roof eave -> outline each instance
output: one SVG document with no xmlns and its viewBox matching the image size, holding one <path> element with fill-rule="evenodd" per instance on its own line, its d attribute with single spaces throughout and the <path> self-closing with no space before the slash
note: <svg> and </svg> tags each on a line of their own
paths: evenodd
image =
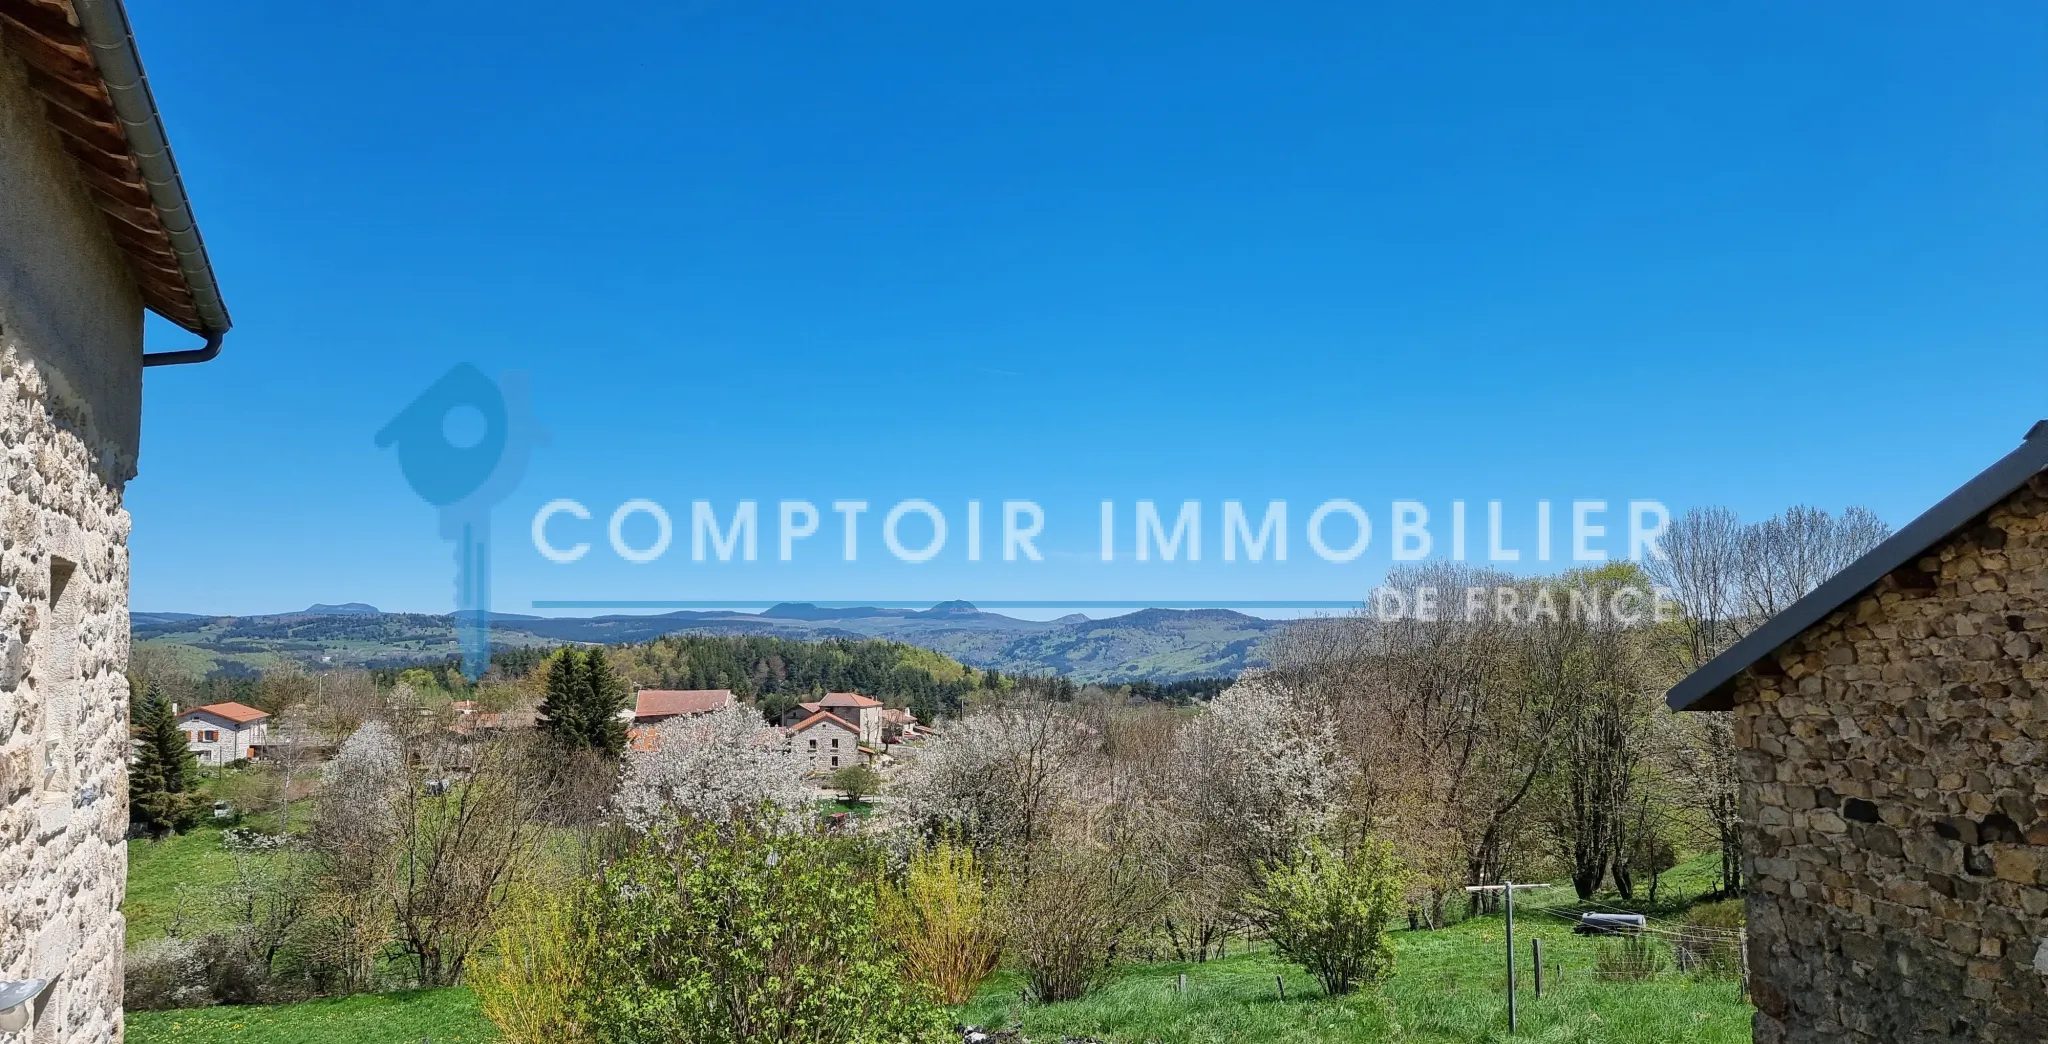
<svg viewBox="0 0 2048 1044">
<path fill-rule="evenodd" d="M 131 153 L 146 180 L 161 223 L 172 244 L 199 320 L 195 333 L 206 335 L 224 333 L 233 325 L 224 304 L 187 193 L 145 73 L 122 0 L 72 0 L 81 26 L 92 46 L 95 63 L 123 125 Z"/>
<path fill-rule="evenodd" d="M 28 68 L 31 89 L 43 98 L 46 119 L 79 168 L 80 177 L 130 269 L 147 308 L 207 341 L 204 349 L 145 354 L 146 365 L 204 361 L 215 356 L 230 322 L 120 0 L 0 0 L 0 41 Z"/>
</svg>

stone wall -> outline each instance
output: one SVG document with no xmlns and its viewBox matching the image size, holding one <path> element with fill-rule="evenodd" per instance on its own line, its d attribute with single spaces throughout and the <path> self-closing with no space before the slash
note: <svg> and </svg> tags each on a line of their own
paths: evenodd
<svg viewBox="0 0 2048 1044">
<path fill-rule="evenodd" d="M 1966 1041 L 2037 1044 L 2048 1040 L 2048 655 L 2048 482 L 2040 477 L 1917 562 L 1888 578 L 1738 678 L 1734 711 L 1741 762 L 1757 1043 Z"/>
<path fill-rule="evenodd" d="M 120 907 L 125 887 L 128 612 L 128 518 L 120 499 L 127 457 L 117 446 L 96 444 L 79 411 L 68 411 L 10 332 L 0 325 L 0 539 L 0 643 L 17 653 L 18 672 L 0 662 L 0 979 L 62 976 L 33 1044 L 93 1044 L 121 1040 L 121 963 L 124 929 Z"/>
<path fill-rule="evenodd" d="M 142 387 L 143 306 L 129 269 L 12 52 L 0 48 L 0 979 L 62 977 L 30 1044 L 101 1044 L 122 1039 L 121 980 L 126 849 L 128 515 L 122 507 L 123 485 L 136 471 Z"/>
</svg>

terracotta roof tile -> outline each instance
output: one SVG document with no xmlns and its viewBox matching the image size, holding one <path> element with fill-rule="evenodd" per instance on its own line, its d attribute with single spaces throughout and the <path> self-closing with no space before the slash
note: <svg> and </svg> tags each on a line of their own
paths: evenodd
<svg viewBox="0 0 2048 1044">
<path fill-rule="evenodd" d="M 861 708 L 882 707 L 882 702 L 857 693 L 845 692 L 829 693 L 818 702 L 825 707 L 840 707 Z"/>
<path fill-rule="evenodd" d="M 680 716 L 707 713 L 732 705 L 735 697 L 730 689 L 702 690 L 667 690 L 645 689 L 637 693 L 634 719 L 645 722 Z"/>
<path fill-rule="evenodd" d="M 189 709 L 179 715 L 180 720 L 193 715 L 204 713 L 238 724 L 246 724 L 271 717 L 269 713 L 237 702 L 229 701 Z"/>
<path fill-rule="evenodd" d="M 853 725 L 829 711 L 819 711 L 789 729 L 793 733 L 803 731 L 815 725 L 829 722 L 835 724 L 848 731 L 857 733 L 858 729 Z"/>
</svg>

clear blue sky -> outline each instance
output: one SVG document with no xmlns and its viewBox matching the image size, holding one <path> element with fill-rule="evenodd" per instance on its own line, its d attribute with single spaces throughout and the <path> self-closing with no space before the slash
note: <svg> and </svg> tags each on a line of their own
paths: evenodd
<svg viewBox="0 0 2048 1044">
<path fill-rule="evenodd" d="M 136 31 L 236 326 L 217 362 L 149 373 L 141 473 L 130 487 L 135 608 L 249 614 L 346 599 L 427 612 L 451 607 L 451 555 L 373 432 L 455 362 L 531 371 L 550 443 L 498 515 L 497 609 L 523 612 L 536 599 L 1329 599 L 1361 597 L 1387 565 L 1390 500 L 1432 504 L 1441 547 L 1451 499 L 1471 500 L 1479 546 L 1486 500 L 1507 501 L 1512 542 L 1527 546 L 1535 500 L 1651 498 L 1765 515 L 1792 503 L 1865 504 L 1899 525 L 2014 445 L 2048 403 L 2048 15 L 2039 3 L 1640 5 L 1332 5 L 699 3 L 582 8 L 519 1 L 305 5 L 129 0 Z M 1096 561 L 1096 503 L 1202 499 L 1210 544 L 1200 565 Z M 1040 564 L 960 560 L 966 499 L 1036 499 L 1049 515 Z M 1289 563 L 1218 563 L 1213 528 L 1223 499 L 1288 499 L 1294 514 Z M 761 562 L 690 562 L 689 502 L 762 501 Z M 912 567 L 879 554 L 878 514 L 905 496 L 937 501 L 957 528 L 940 559 Z M 1364 504 L 1379 529 L 1367 554 L 1341 567 L 1310 556 L 1299 529 L 1309 508 L 1334 496 Z M 677 544 L 657 563 L 630 565 L 605 548 L 604 514 L 633 496 L 660 501 L 677 520 Z M 543 561 L 525 535 L 536 507 L 559 496 L 591 505 L 596 551 L 574 566 Z M 827 518 L 795 563 L 775 562 L 774 504 L 815 500 Z M 870 500 L 861 562 L 837 562 L 836 498 Z M 189 340 L 157 323 L 153 348 Z"/>
</svg>

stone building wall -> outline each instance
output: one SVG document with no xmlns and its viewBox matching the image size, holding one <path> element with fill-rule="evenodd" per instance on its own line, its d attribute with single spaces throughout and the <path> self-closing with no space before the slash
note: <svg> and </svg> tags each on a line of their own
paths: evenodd
<svg viewBox="0 0 2048 1044">
<path fill-rule="evenodd" d="M 135 473 L 140 417 L 143 307 L 128 268 L 12 53 L 0 49 L 0 979 L 62 977 L 29 1044 L 99 1044 L 121 1040 L 122 899 L 125 887 L 129 518 L 122 505 L 122 486 Z"/>
<path fill-rule="evenodd" d="M 1737 679 L 1734 714 L 1742 770 L 1757 1043 L 1969 1041 L 2032 1044 L 2048 1041 L 2048 653 L 2048 479 L 2040 477 L 1908 568 L 1898 571 Z"/>
<path fill-rule="evenodd" d="M 119 492 L 126 458 L 115 446 L 95 445 L 81 417 L 64 409 L 36 364 L 0 328 L 0 557 L 0 727 L 0 979 L 45 978 L 61 972 L 58 990 L 40 1021 L 34 1044 L 94 1044 L 121 1040 L 121 967 L 124 927 L 126 797 L 129 522 Z"/>
</svg>

